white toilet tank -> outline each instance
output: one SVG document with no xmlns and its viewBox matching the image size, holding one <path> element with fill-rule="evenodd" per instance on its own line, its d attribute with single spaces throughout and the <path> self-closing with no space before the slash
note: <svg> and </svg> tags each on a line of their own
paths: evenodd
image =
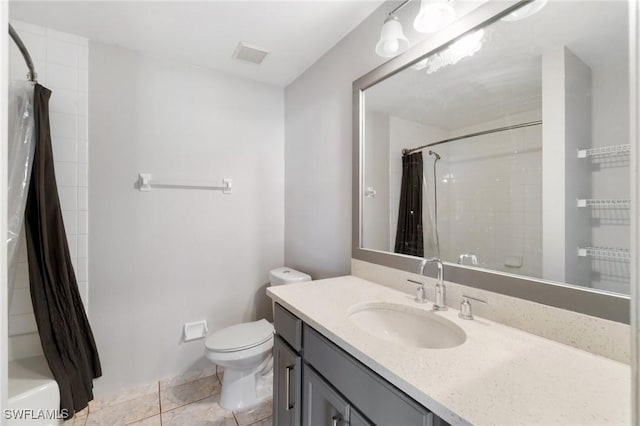
<svg viewBox="0 0 640 426">
<path fill-rule="evenodd" d="M 270 271 L 270 285 L 272 286 L 302 282 L 311 281 L 311 277 L 307 274 L 287 267 L 281 267 Z"/>
</svg>

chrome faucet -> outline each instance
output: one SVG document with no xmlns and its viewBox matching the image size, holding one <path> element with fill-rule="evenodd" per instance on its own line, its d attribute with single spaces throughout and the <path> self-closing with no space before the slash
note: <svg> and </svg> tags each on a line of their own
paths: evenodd
<svg viewBox="0 0 640 426">
<path fill-rule="evenodd" d="M 426 258 L 421 261 L 420 267 L 420 274 L 424 276 L 424 272 L 425 266 L 429 263 L 436 263 L 438 268 L 437 281 L 435 287 L 435 300 L 433 305 L 433 309 L 438 311 L 442 311 L 447 310 L 446 301 L 446 290 L 444 284 L 444 267 L 442 261 L 438 258 Z"/>
<path fill-rule="evenodd" d="M 469 264 L 474 265 L 478 265 L 478 261 L 476 255 L 472 253 L 463 253 L 459 256 L 457 264 L 464 264 L 465 260 L 469 259 L 471 263 Z"/>
</svg>

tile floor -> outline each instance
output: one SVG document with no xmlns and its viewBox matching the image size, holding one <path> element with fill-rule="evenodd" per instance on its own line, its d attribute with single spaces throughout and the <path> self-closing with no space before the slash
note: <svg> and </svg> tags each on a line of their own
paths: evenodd
<svg viewBox="0 0 640 426">
<path fill-rule="evenodd" d="M 271 398 L 249 412 L 237 412 L 226 410 L 219 405 L 221 378 L 215 374 L 172 386 L 170 382 L 161 381 L 147 389 L 148 393 L 123 394 L 112 398 L 108 401 L 93 401 L 88 408 L 79 413 L 71 420 L 65 423 L 66 426 L 198 426 L 271 426 L 272 404 Z"/>
</svg>

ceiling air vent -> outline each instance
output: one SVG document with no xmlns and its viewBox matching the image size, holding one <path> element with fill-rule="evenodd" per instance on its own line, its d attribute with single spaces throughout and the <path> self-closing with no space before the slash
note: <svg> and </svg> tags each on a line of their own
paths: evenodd
<svg viewBox="0 0 640 426">
<path fill-rule="evenodd" d="M 257 64 L 261 64 L 264 59 L 269 52 L 269 51 L 263 48 L 240 41 L 232 56 L 235 59 L 252 63 Z"/>
</svg>

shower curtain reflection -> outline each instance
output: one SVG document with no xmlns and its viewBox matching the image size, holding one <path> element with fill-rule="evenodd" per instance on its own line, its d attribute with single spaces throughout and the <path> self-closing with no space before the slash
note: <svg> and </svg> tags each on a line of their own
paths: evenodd
<svg viewBox="0 0 640 426">
<path fill-rule="evenodd" d="M 428 156 L 429 170 L 434 169 L 433 182 L 427 177 L 424 170 L 425 156 L 421 151 L 402 156 L 403 164 L 398 219 L 394 252 L 420 257 L 439 257 L 440 254 L 435 206 L 437 207 L 435 185 L 435 164 Z M 438 155 L 433 161 L 438 161 Z"/>
</svg>

